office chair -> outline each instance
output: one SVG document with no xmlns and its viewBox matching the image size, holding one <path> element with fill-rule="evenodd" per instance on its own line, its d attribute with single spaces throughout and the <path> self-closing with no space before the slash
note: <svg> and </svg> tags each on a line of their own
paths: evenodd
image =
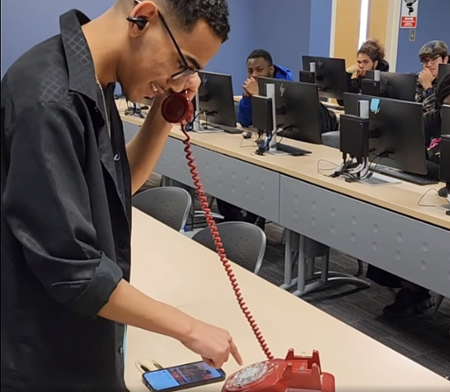
<svg viewBox="0 0 450 392">
<path fill-rule="evenodd" d="M 227 257 L 232 261 L 257 275 L 261 267 L 266 248 L 266 235 L 258 226 L 245 222 L 224 222 L 217 225 Z M 195 234 L 191 239 L 216 252 L 216 248 L 210 232 L 209 228 L 205 228 Z"/>
<path fill-rule="evenodd" d="M 192 203 L 191 195 L 184 189 L 176 187 L 162 187 L 160 188 L 155 188 L 144 191 L 134 196 L 132 201 L 133 206 L 170 227 L 178 231 L 183 231 L 189 214 Z"/>
</svg>

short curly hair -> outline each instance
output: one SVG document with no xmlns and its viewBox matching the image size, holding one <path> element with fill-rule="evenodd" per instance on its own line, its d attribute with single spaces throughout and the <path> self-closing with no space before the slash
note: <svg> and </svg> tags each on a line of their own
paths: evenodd
<svg viewBox="0 0 450 392">
<path fill-rule="evenodd" d="M 229 14 L 229 9 L 227 0 L 152 0 L 157 4 L 167 13 L 167 19 L 173 19 L 177 27 L 188 33 L 193 30 L 198 21 L 203 19 L 211 28 L 217 37 L 221 39 L 222 43 L 228 40 L 230 31 Z M 134 0 L 117 0 L 116 4 L 125 8 L 130 8 L 135 4 L 141 2 Z"/>
<path fill-rule="evenodd" d="M 378 40 L 374 39 L 364 42 L 358 51 L 358 54 L 364 54 L 368 56 L 373 62 L 378 61 L 384 60 L 385 56 L 385 51 L 384 47 L 380 44 Z"/>
</svg>

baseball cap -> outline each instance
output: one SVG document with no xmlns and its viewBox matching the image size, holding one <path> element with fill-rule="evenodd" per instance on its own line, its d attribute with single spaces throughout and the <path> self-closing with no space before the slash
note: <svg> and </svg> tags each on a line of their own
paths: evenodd
<svg viewBox="0 0 450 392">
<path fill-rule="evenodd" d="M 448 56 L 449 52 L 448 46 L 445 42 L 437 40 L 433 40 L 428 42 L 422 46 L 419 52 L 419 58 L 422 59 L 427 57 L 431 58 L 437 56 Z"/>
</svg>

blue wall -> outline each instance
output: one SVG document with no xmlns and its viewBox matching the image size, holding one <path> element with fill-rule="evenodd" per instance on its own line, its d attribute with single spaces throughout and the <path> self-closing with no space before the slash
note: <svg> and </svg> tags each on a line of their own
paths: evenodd
<svg viewBox="0 0 450 392">
<path fill-rule="evenodd" d="M 251 41 L 251 24 L 253 16 L 253 9 L 251 1 L 245 0 L 228 0 L 230 11 L 230 15 L 231 31 L 230 38 L 221 48 L 218 53 L 210 62 L 206 68 L 206 70 L 229 74 L 233 75 L 233 87 L 236 94 L 240 94 L 242 87 L 241 87 L 246 78 L 247 74 L 245 64 L 245 60 L 249 54 L 253 49 Z"/>
<path fill-rule="evenodd" d="M 332 19 L 332 0 L 312 0 L 311 3 L 310 31 L 309 48 L 309 55 L 328 57 L 330 52 L 330 43 Z"/>
<path fill-rule="evenodd" d="M 416 32 L 416 39 L 413 43 L 409 41 L 409 29 L 400 29 L 398 45 L 397 60 L 397 67 L 396 71 L 403 73 L 418 72 L 421 68 L 418 57 L 418 52 L 423 44 L 429 41 L 438 39 L 444 41 L 450 46 L 450 0 L 422 0 L 419 2 L 418 15 L 418 24 Z"/>
<path fill-rule="evenodd" d="M 309 49 L 310 25 L 311 0 L 265 0 L 257 0 L 253 12 L 253 24 L 251 32 L 252 42 L 253 47 L 255 48 L 268 50 L 272 55 L 274 62 L 290 69 L 293 71 L 294 79 L 298 80 L 298 75 L 301 64 L 301 56 L 308 53 Z M 245 57 L 242 60 L 242 66 L 245 67 Z"/>
<path fill-rule="evenodd" d="M 270 51 L 276 62 L 291 69 L 297 80 L 303 54 L 328 55 L 330 46 L 331 6 L 332 0 L 277 0 L 274 4 L 273 0 L 228 0 L 230 8 L 232 30 L 229 41 L 223 45 L 216 57 L 208 64 L 207 70 L 232 74 L 235 93 L 240 95 L 246 75 L 245 59 L 253 49 L 260 48 Z M 79 8 L 91 18 L 98 16 L 112 4 L 113 0 L 47 0 L 43 1 L 29 0 L 2 0 L 2 22 L 1 71 L 2 77 L 10 65 L 24 52 L 37 43 L 59 32 L 59 15 L 72 8 Z"/>
<path fill-rule="evenodd" d="M 2 77 L 11 64 L 23 53 L 31 47 L 40 42 L 54 35 L 59 33 L 59 16 L 72 8 L 77 8 L 81 10 L 91 18 L 95 18 L 105 11 L 112 4 L 112 0 L 46 0 L 42 1 L 32 0 L 1 0 L 2 15 L 1 20 L 1 33 L 2 37 L 1 52 L 1 73 Z"/>
</svg>

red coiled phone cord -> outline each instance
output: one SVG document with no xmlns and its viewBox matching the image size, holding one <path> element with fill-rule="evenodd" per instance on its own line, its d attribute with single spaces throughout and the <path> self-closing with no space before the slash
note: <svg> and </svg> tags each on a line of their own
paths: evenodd
<svg viewBox="0 0 450 392">
<path fill-rule="evenodd" d="M 217 252 L 232 286 L 234 292 L 240 308 L 248 321 L 262 349 L 268 360 L 272 360 L 274 358 L 253 316 L 247 306 L 242 295 L 240 288 L 230 263 L 226 256 L 217 226 L 211 214 L 207 198 L 202 185 L 193 156 L 191 148 L 190 137 L 183 124 L 181 128 L 185 136 L 185 140 L 182 141 L 185 146 L 184 149 L 194 184 L 196 188 L 203 212 L 205 213 L 206 220 L 212 235 L 216 248 Z"/>
</svg>

